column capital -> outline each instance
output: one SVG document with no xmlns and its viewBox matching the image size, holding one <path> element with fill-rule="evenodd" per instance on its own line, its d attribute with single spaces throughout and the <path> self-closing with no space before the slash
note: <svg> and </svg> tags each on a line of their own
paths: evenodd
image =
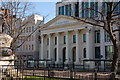
<svg viewBox="0 0 120 80">
<path fill-rule="evenodd" d="M 40 37 L 44 37 L 44 34 L 41 34 Z"/>
<path fill-rule="evenodd" d="M 79 33 L 80 31 L 81 30 L 77 29 L 73 31 L 76 33 Z"/>
</svg>

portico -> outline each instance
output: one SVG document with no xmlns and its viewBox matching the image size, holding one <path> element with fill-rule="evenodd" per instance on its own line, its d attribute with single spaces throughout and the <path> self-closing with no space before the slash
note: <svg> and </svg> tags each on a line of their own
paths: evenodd
<svg viewBox="0 0 120 80">
<path fill-rule="evenodd" d="M 59 16 L 57 17 L 48 23 L 44 25 L 44 27 L 41 31 L 41 45 L 40 50 L 41 48 L 40 57 L 42 59 L 50 59 L 52 60 L 51 63 L 55 63 L 60 64 L 60 63 L 69 64 L 73 63 L 76 64 L 83 64 L 83 59 L 93 59 L 94 57 L 94 49 L 92 49 L 94 45 L 94 35 L 93 31 L 94 29 L 88 25 L 84 23 L 77 22 L 76 20 L 71 18 L 72 17 L 61 16 Z M 57 24 L 57 23 L 61 23 L 62 24 Z M 86 50 L 86 51 L 84 50 L 85 48 Z"/>
</svg>

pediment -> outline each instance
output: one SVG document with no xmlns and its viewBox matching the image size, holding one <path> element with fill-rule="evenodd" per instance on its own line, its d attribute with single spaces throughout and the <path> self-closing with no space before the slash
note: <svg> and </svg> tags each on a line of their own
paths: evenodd
<svg viewBox="0 0 120 80">
<path fill-rule="evenodd" d="M 50 28 L 64 25 L 72 24 L 78 22 L 77 20 L 72 18 L 73 17 L 67 16 L 59 15 L 61 16 L 58 16 L 53 19 L 44 25 L 46 29 L 47 28 Z"/>
</svg>

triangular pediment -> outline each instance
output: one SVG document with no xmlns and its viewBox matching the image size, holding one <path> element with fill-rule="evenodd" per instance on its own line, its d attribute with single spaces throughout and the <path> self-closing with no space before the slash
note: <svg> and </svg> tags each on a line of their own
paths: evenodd
<svg viewBox="0 0 120 80">
<path fill-rule="evenodd" d="M 64 25 L 72 24 L 78 22 L 77 20 L 73 18 L 74 17 L 59 15 L 61 16 L 58 16 L 53 19 L 44 25 L 44 28 L 50 28 Z"/>
</svg>

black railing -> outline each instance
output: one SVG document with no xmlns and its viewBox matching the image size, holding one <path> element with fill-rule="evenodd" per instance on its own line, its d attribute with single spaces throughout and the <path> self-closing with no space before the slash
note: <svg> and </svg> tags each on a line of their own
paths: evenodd
<svg viewBox="0 0 120 80">
<path fill-rule="evenodd" d="M 16 63 L 13 65 L 4 65 L 0 66 L 0 77 L 4 77 L 3 78 L 7 77 L 11 78 L 10 80 L 13 80 L 11 79 L 13 78 L 20 79 L 18 80 L 23 80 L 27 78 L 36 78 L 41 77 L 39 78 L 43 77 L 44 79 L 39 79 L 42 80 L 48 80 L 46 79 L 45 78 L 57 78 L 64 79 L 65 77 L 65 80 L 68 79 L 81 79 L 86 80 L 99 78 L 103 78 L 102 80 L 105 78 L 107 80 L 106 78 L 109 78 L 111 73 L 110 71 L 111 61 L 102 61 L 96 62 L 99 60 L 85 60 L 82 65 L 76 64 L 78 65 L 74 64 L 58 64 L 50 63 L 50 61 L 41 61 L 43 62 L 36 60 L 19 60 L 14 62 Z M 13 77 L 14 76 L 16 77 Z"/>
</svg>

